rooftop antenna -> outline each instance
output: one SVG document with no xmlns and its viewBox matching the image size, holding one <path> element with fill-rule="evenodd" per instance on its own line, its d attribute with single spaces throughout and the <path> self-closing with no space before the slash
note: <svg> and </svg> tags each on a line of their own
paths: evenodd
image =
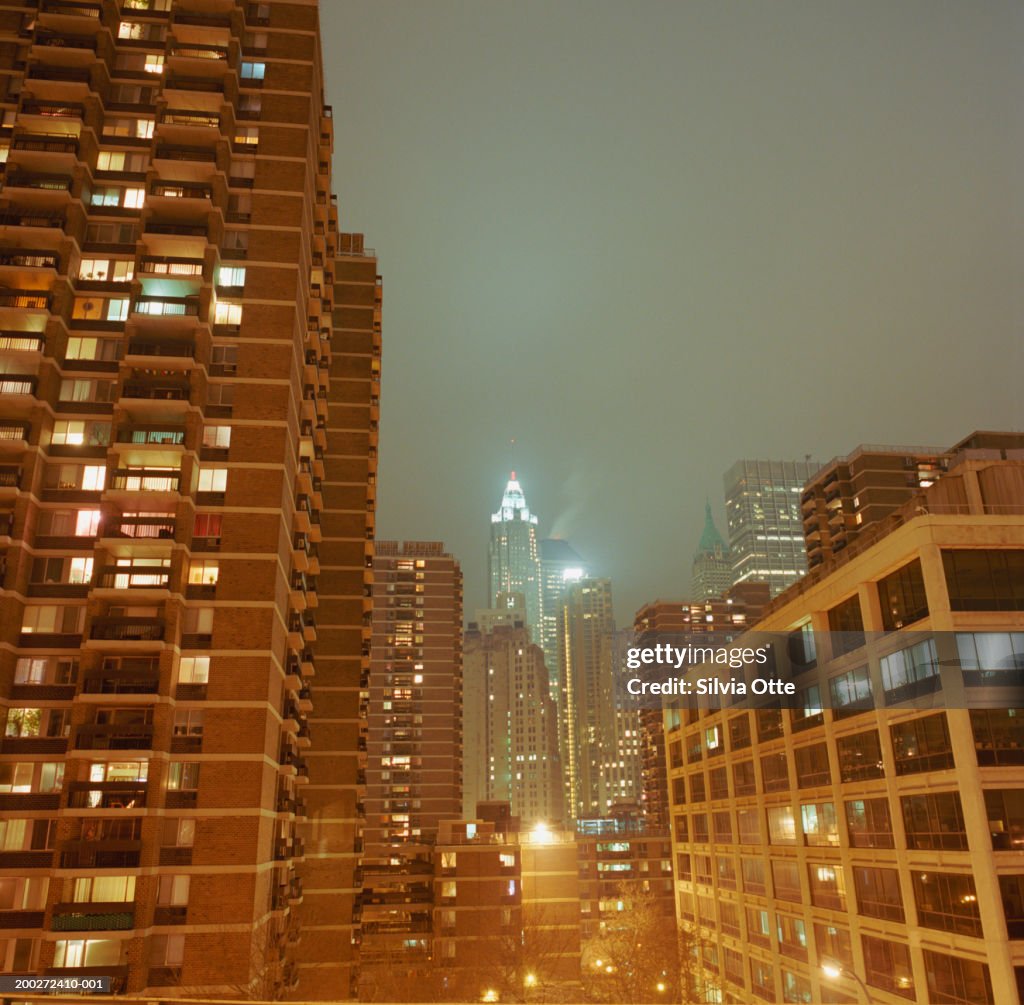
<svg viewBox="0 0 1024 1005">
<path fill-rule="evenodd" d="M 512 479 L 515 480 L 515 447 L 516 441 L 514 437 L 509 440 L 510 452 L 510 466 Z"/>
</svg>

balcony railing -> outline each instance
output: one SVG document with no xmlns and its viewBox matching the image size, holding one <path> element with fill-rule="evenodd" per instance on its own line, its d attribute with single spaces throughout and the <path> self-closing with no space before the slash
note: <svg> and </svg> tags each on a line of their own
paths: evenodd
<svg viewBox="0 0 1024 1005">
<path fill-rule="evenodd" d="M 69 808 L 91 809 L 130 809 L 145 808 L 147 799 L 147 787 L 145 782 L 71 782 L 68 803 Z"/>
<path fill-rule="evenodd" d="M 83 681 L 83 693 L 90 694 L 156 694 L 159 689 L 159 670 L 105 669 L 86 671 Z"/>
<path fill-rule="evenodd" d="M 167 316 L 199 316 L 199 301 L 197 297 L 179 298 L 157 297 L 149 297 L 139 296 L 132 307 L 133 313 L 156 317 Z"/>
<path fill-rule="evenodd" d="M 153 275 L 165 275 L 173 277 L 201 277 L 203 273 L 203 264 L 202 260 L 168 257 L 147 256 L 141 259 L 139 273 Z M 206 228 L 198 228 L 205 233 Z"/>
<path fill-rule="evenodd" d="M 0 442 L 7 441 L 6 442 L 27 440 L 29 436 L 31 428 L 30 424 L 10 421 L 0 421 Z"/>
<path fill-rule="evenodd" d="M 43 338 L 39 335 L 17 332 L 0 332 L 0 351 L 21 352 L 41 352 L 44 344 Z"/>
<path fill-rule="evenodd" d="M 175 521 L 173 517 L 150 517 L 123 517 L 105 525 L 101 536 L 108 537 L 118 537 L 138 539 L 173 539 L 175 531 Z"/>
<path fill-rule="evenodd" d="M 116 442 L 123 443 L 161 445 L 183 445 L 185 441 L 185 427 L 163 426 L 165 427 L 119 427 L 116 434 Z"/>
<path fill-rule="evenodd" d="M 182 199 L 210 199 L 212 195 L 212 189 L 210 185 L 159 181 L 155 181 L 151 187 L 151 195 Z"/>
<path fill-rule="evenodd" d="M 93 619 L 90 635 L 91 639 L 117 641 L 162 641 L 165 633 L 165 625 L 162 619 L 154 618 L 125 618 L 103 617 Z"/>
<path fill-rule="evenodd" d="M 0 307 L 12 307 L 20 309 L 48 309 L 50 304 L 50 295 L 46 293 L 40 293 L 35 291 L 3 290 L 0 293 Z"/>
<path fill-rule="evenodd" d="M 183 358 L 194 358 L 195 348 L 192 343 L 182 342 L 143 342 L 131 341 L 126 354 L 132 356 L 145 356 Z"/>
<path fill-rule="evenodd" d="M 153 745 L 153 726 L 130 726 L 114 724 L 84 724 L 79 726 L 75 740 L 75 748 L 81 750 L 124 750 L 151 749 Z"/>
<path fill-rule="evenodd" d="M 155 471 L 124 469 L 120 469 L 115 471 L 110 481 L 110 489 L 124 491 L 151 492 L 175 492 L 179 490 L 181 476 L 179 471 Z"/>
<path fill-rule="evenodd" d="M 0 255 L 0 266 L 8 266 L 42 268 L 57 268 L 59 261 L 59 257 L 56 253 L 45 252 L 23 251 L 18 252 L 12 251 Z"/>
<path fill-rule="evenodd" d="M 161 120 L 164 124 L 173 125 L 204 126 L 219 127 L 220 117 L 218 113 L 193 110 L 166 108 Z"/>
<path fill-rule="evenodd" d="M 155 384 L 135 382 L 126 382 L 122 387 L 122 397 L 149 400 L 189 401 L 190 391 L 188 384 L 169 384 L 165 383 Z"/>
<path fill-rule="evenodd" d="M 56 931 L 99 931 L 132 929 L 134 925 L 134 911 L 122 904 L 96 903 L 66 903 L 54 905 L 52 929 Z"/>
<path fill-rule="evenodd" d="M 136 566 L 123 565 L 110 567 L 101 570 L 96 582 L 100 588 L 113 589 L 168 589 L 170 581 L 170 569 L 165 567 L 140 565 Z"/>
</svg>

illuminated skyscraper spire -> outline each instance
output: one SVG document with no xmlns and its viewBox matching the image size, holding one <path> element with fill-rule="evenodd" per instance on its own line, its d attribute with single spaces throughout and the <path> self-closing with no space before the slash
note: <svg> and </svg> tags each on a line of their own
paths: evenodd
<svg viewBox="0 0 1024 1005">
<path fill-rule="evenodd" d="M 541 576 L 536 527 L 539 518 L 529 510 L 523 490 L 513 471 L 507 484 L 498 511 L 491 515 L 491 537 L 489 556 L 490 605 L 495 605 L 498 594 L 521 593 L 525 596 L 527 623 L 533 642 L 541 643 Z"/>
</svg>

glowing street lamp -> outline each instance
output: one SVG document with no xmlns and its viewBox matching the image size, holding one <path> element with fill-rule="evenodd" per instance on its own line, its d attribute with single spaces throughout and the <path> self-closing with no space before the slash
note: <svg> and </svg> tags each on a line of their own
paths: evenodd
<svg viewBox="0 0 1024 1005">
<path fill-rule="evenodd" d="M 823 960 L 821 964 L 821 969 L 825 977 L 831 981 L 835 981 L 842 977 L 846 977 L 851 978 L 856 981 L 862 991 L 865 1002 L 869 1005 L 873 1005 L 869 990 L 861 978 L 852 970 L 844 967 L 836 961 L 832 960 Z"/>
</svg>

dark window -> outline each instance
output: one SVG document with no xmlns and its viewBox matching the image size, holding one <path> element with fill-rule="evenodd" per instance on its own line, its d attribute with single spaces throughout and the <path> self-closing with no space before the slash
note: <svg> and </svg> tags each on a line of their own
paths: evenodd
<svg viewBox="0 0 1024 1005">
<path fill-rule="evenodd" d="M 728 798 L 729 793 L 728 788 L 728 775 L 727 770 L 724 766 L 716 768 L 711 771 L 709 776 L 710 786 L 711 799 L 721 799 Z"/>
<path fill-rule="evenodd" d="M 680 805 L 685 804 L 686 800 L 685 787 L 685 779 L 682 777 L 676 777 L 672 779 L 672 802 L 676 805 Z"/>
<path fill-rule="evenodd" d="M 686 738 L 686 751 L 688 763 L 696 763 L 702 761 L 702 749 L 700 733 L 689 734 Z"/>
<path fill-rule="evenodd" d="M 789 761 L 788 755 L 784 753 L 765 755 L 762 759 L 762 774 L 765 793 L 786 790 L 790 788 L 788 771 Z"/>
<path fill-rule="evenodd" d="M 1024 709 L 970 709 L 970 718 L 979 765 L 1024 765 Z"/>
<path fill-rule="evenodd" d="M 776 1002 L 778 998 L 775 989 L 773 967 L 767 963 L 752 959 L 750 963 L 751 981 L 752 992 L 758 997 L 769 1002 Z"/>
<path fill-rule="evenodd" d="M 813 668 L 817 663 L 816 642 L 812 624 L 808 623 L 790 633 L 788 640 L 788 655 L 794 671 L 796 673 Z"/>
<path fill-rule="evenodd" d="M 759 908 L 749 906 L 746 910 L 748 940 L 752 943 L 759 945 L 766 946 L 770 945 L 769 911 Z"/>
<path fill-rule="evenodd" d="M 695 814 L 691 817 L 692 835 L 693 842 L 707 842 L 709 839 L 709 835 L 707 814 L 703 813 Z"/>
<path fill-rule="evenodd" d="M 781 970 L 783 985 L 783 1003 L 796 1003 L 796 1005 L 809 1005 L 814 1001 L 809 980 L 785 969 Z"/>
<path fill-rule="evenodd" d="M 951 611 L 1024 611 L 1024 550 L 994 550 L 970 549 L 966 550 L 943 550 L 942 554 Z"/>
<path fill-rule="evenodd" d="M 759 812 L 755 809 L 737 810 L 737 819 L 739 844 L 755 844 L 760 845 L 762 841 L 761 830 L 759 820 Z"/>
<path fill-rule="evenodd" d="M 713 880 L 712 871 L 712 861 L 710 855 L 701 855 L 699 854 L 694 856 L 694 879 L 697 883 L 709 886 L 712 885 Z"/>
<path fill-rule="evenodd" d="M 742 858 L 741 864 L 743 883 L 743 889 L 745 893 L 762 896 L 766 895 L 766 876 L 765 863 L 762 858 Z"/>
<path fill-rule="evenodd" d="M 878 730 L 871 730 L 836 740 L 841 782 L 849 782 L 880 778 L 884 777 L 884 770 Z"/>
<path fill-rule="evenodd" d="M 678 842 L 684 842 L 688 840 L 688 826 L 686 814 L 679 814 L 675 816 L 675 826 L 676 838 Z"/>
<path fill-rule="evenodd" d="M 766 741 L 783 736 L 783 727 L 782 710 L 778 708 L 762 708 L 756 710 L 757 730 L 759 741 Z"/>
<path fill-rule="evenodd" d="M 945 713 L 937 713 L 890 727 L 897 776 L 921 772 L 931 772 L 954 768 L 954 762 Z"/>
<path fill-rule="evenodd" d="M 975 937 L 982 937 L 982 929 L 974 880 L 970 874 L 952 874 L 929 871 L 923 872 L 914 871 L 911 875 L 919 922 L 922 926 Z"/>
<path fill-rule="evenodd" d="M 902 797 L 901 806 L 908 848 L 932 850 L 965 850 L 968 846 L 960 798 L 957 792 L 942 792 Z"/>
<path fill-rule="evenodd" d="M 716 868 L 718 884 L 719 888 L 724 888 L 732 890 L 736 889 L 736 875 L 735 860 L 727 856 L 716 856 Z"/>
<path fill-rule="evenodd" d="M 669 746 L 670 758 L 670 766 L 675 769 L 683 766 L 682 746 L 680 741 L 672 741 Z"/>
<path fill-rule="evenodd" d="M 845 808 L 850 847 L 887 848 L 894 848 L 894 842 L 891 818 L 887 798 L 875 798 L 846 801 Z"/>
<path fill-rule="evenodd" d="M 827 612 L 831 634 L 833 657 L 838 657 L 864 645 L 863 620 L 858 596 L 855 594 Z"/>
<path fill-rule="evenodd" d="M 889 938 L 881 938 L 863 935 L 862 940 L 867 984 L 898 995 L 914 1000 L 915 996 L 912 971 L 908 947 Z"/>
<path fill-rule="evenodd" d="M 833 961 L 850 968 L 853 964 L 852 947 L 850 933 L 845 929 L 834 925 L 815 922 L 814 929 L 818 964 L 825 960 Z"/>
<path fill-rule="evenodd" d="M 756 778 L 754 765 L 751 760 L 733 763 L 733 774 L 734 796 L 752 795 L 756 793 Z"/>
<path fill-rule="evenodd" d="M 724 946 L 723 965 L 726 978 L 733 983 L 742 987 L 744 984 L 744 954 Z"/>
<path fill-rule="evenodd" d="M 790 713 L 792 731 L 797 732 L 812 728 L 824 722 L 824 715 L 821 702 L 819 685 L 812 685 L 797 692 L 795 696 L 795 706 Z"/>
<path fill-rule="evenodd" d="M 905 566 L 881 580 L 877 586 L 882 615 L 883 626 L 886 631 L 894 631 L 923 618 L 929 614 L 920 560 L 916 559 Z"/>
<path fill-rule="evenodd" d="M 693 803 L 706 801 L 706 791 L 705 780 L 703 772 L 699 772 L 689 776 L 690 801 Z"/>
<path fill-rule="evenodd" d="M 734 751 L 751 746 L 751 737 L 749 715 L 745 712 L 729 719 L 728 725 L 729 733 L 729 749 Z"/>
<path fill-rule="evenodd" d="M 897 869 L 861 867 L 853 867 L 853 875 L 859 913 L 864 916 L 896 921 L 903 923 L 905 919 Z"/>
<path fill-rule="evenodd" d="M 924 961 L 928 987 L 928 1001 L 937 1005 L 993 1005 L 994 1001 L 992 985 L 988 965 L 931 951 L 924 950 Z"/>
<path fill-rule="evenodd" d="M 986 790 L 984 794 L 993 850 L 1024 850 L 1024 790 Z"/>
<path fill-rule="evenodd" d="M 1009 939 L 1018 940 L 1024 939 L 1024 875 L 1008 875 L 999 877 L 1000 891 Z"/>
<path fill-rule="evenodd" d="M 794 755 L 796 767 L 798 789 L 830 784 L 831 778 L 827 748 L 824 742 L 808 746 L 797 748 Z"/>
<path fill-rule="evenodd" d="M 677 872 L 677 878 L 683 880 L 690 881 L 692 878 L 692 867 L 690 855 L 679 853 L 676 858 Z"/>
<path fill-rule="evenodd" d="M 712 812 L 712 829 L 713 837 L 716 842 L 729 843 L 731 844 L 733 839 L 731 821 L 731 814 L 727 811 Z"/>
<path fill-rule="evenodd" d="M 781 859 L 774 859 L 771 864 L 774 895 L 776 899 L 798 903 L 802 903 L 798 863 L 794 861 Z"/>
<path fill-rule="evenodd" d="M 723 900 L 719 902 L 719 923 L 723 933 L 739 937 L 740 935 L 739 910 L 737 905 Z"/>
</svg>

